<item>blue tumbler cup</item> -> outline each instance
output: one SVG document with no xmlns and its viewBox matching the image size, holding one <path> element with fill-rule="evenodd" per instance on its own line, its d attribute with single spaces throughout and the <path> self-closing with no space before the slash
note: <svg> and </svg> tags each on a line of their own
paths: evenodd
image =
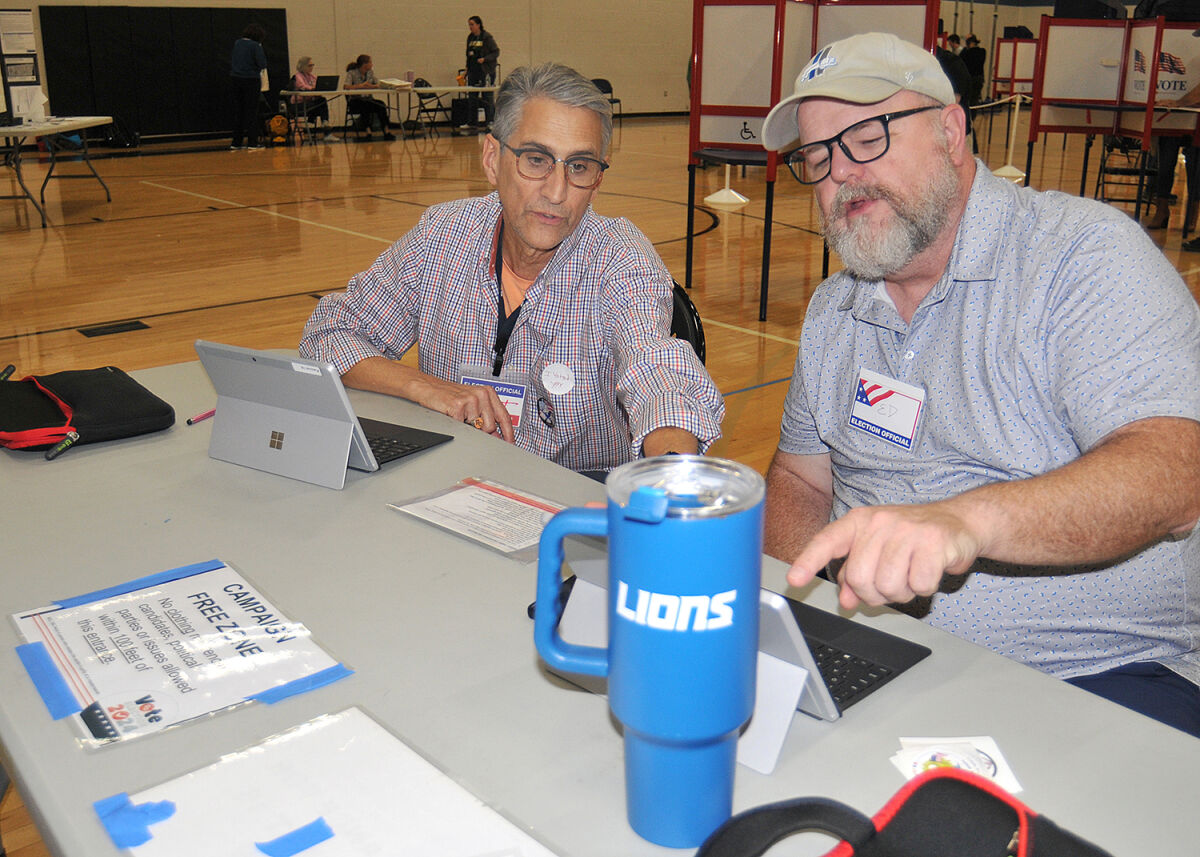
<svg viewBox="0 0 1200 857">
<path fill-rule="evenodd" d="M 759 608 L 764 482 L 757 472 L 733 461 L 695 456 L 668 456 L 631 462 L 612 472 L 607 481 L 608 509 L 566 509 L 548 522 L 540 540 L 535 641 L 540 657 L 560 670 L 607 677 L 610 706 L 624 730 L 627 809 L 630 826 L 647 841 L 670 847 L 698 847 L 731 813 L 737 737 L 754 707 Z M 570 534 L 607 535 L 609 544 L 608 618 L 609 640 L 607 649 L 565 643 L 557 633 L 563 538 Z"/>
</svg>

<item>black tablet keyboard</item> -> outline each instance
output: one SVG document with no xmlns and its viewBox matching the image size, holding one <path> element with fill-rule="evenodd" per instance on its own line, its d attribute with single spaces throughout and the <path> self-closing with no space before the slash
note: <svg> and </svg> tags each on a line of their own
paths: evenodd
<svg viewBox="0 0 1200 857">
<path fill-rule="evenodd" d="M 368 436 L 367 440 L 376 461 L 380 465 L 424 448 L 421 444 L 409 442 L 399 438 Z"/>
<path fill-rule="evenodd" d="M 857 701 L 891 678 L 894 671 L 887 667 L 837 649 L 827 644 L 808 639 L 810 649 L 831 695 L 842 709 Z"/>
</svg>

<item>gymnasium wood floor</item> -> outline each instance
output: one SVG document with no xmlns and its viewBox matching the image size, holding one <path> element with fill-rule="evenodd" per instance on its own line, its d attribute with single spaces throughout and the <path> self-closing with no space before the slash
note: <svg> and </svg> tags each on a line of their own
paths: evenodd
<svg viewBox="0 0 1200 857">
<path fill-rule="evenodd" d="M 5 199 L 0 207 L 0 367 L 12 362 L 20 375 L 111 364 L 129 370 L 195 359 L 192 342 L 199 337 L 259 348 L 295 347 L 303 324 L 321 294 L 338 289 L 415 223 L 428 204 L 489 191 L 479 164 L 477 138 L 443 136 L 433 139 L 278 148 L 259 151 L 182 151 L 95 160 L 112 191 L 111 204 L 94 181 L 51 182 L 47 190 L 48 229 L 41 229 L 32 205 Z M 765 190 L 761 168 L 742 178 L 734 168 L 732 186 L 753 199 L 741 209 L 697 211 L 693 298 L 705 322 L 709 371 L 726 397 L 725 436 L 712 451 L 765 470 L 777 441 L 778 423 L 804 309 L 821 278 L 822 250 L 811 193 L 783 171 L 777 181 L 768 322 L 757 321 Z M 628 120 L 614 135 L 613 163 L 594 206 L 602 214 L 627 216 L 648 235 L 679 282 L 685 275 L 687 121 L 682 118 Z M 1031 185 L 1079 192 L 1083 138 L 1054 136 L 1036 147 Z M 0 810 L 0 827 L 10 857 L 43 857 L 47 852 L 14 790 Z M 1168 231 L 1153 233 L 1195 294 L 1200 294 L 1200 255 L 1180 251 L 1181 204 Z M 991 169 L 1004 165 L 1005 118 L 997 115 L 990 146 L 987 117 L 976 121 L 985 161 Z M 697 200 L 722 187 L 723 169 L 698 171 Z M 139 320 L 145 328 L 90 337 L 79 330 Z M 46 168 L 32 156 L 25 161 L 27 184 L 39 186 Z M 1099 156 L 1093 149 L 1089 193 Z M 78 171 L 79 164 L 60 163 L 60 171 Z M 1024 146 L 1013 159 L 1023 168 Z"/>
</svg>

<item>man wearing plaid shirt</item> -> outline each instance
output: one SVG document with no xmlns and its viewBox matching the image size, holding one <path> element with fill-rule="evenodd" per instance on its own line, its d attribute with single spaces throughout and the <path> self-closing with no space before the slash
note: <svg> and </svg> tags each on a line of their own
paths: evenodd
<svg viewBox="0 0 1200 857">
<path fill-rule="evenodd" d="M 592 84 L 570 69 L 551 63 L 513 71 L 499 88 L 493 132 L 483 140 L 482 165 L 495 194 L 432 206 L 412 230 L 348 283 L 347 291 L 324 296 L 307 325 L 299 348 L 304 355 L 333 362 L 347 385 L 403 397 L 468 423 L 572 469 L 603 472 L 641 455 L 703 452 L 719 435 L 724 400 L 687 342 L 669 337 L 673 280 L 647 239 L 626 220 L 601 217 L 589 208 L 608 166 L 605 156 L 611 136 L 611 106 Z M 419 369 L 396 362 L 412 345 L 418 346 Z"/>
</svg>

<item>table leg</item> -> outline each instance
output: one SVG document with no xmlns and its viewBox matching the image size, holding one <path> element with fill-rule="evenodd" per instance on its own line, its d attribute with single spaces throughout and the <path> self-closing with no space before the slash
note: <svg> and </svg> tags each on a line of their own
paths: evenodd
<svg viewBox="0 0 1200 857">
<path fill-rule="evenodd" d="M 105 190 L 107 202 L 111 202 L 111 194 L 106 184 L 95 169 L 91 162 L 90 157 L 86 132 L 81 132 L 82 146 L 82 154 L 83 160 L 93 175 Z"/>
<path fill-rule="evenodd" d="M 685 287 L 689 290 L 692 286 L 694 227 L 695 190 L 695 173 L 696 167 L 694 163 L 689 163 L 688 168 L 689 177 L 686 240 Z"/>
<path fill-rule="evenodd" d="M 52 178 L 56 167 L 56 146 L 55 144 L 57 135 L 47 135 L 43 137 L 50 160 L 49 168 L 44 179 L 40 189 L 39 195 L 42 205 L 45 205 L 44 192 L 49 180 Z"/>
<path fill-rule="evenodd" d="M 3 198 L 19 199 L 24 198 L 34 205 L 41 218 L 42 229 L 47 227 L 47 218 L 43 208 L 25 184 L 21 169 L 21 147 L 23 140 L 19 138 L 12 138 L 12 146 L 5 156 L 5 164 L 13 170 L 24 196 L 8 196 Z"/>
<path fill-rule="evenodd" d="M 1095 136 L 1094 134 L 1087 134 L 1085 137 L 1085 146 L 1083 155 L 1081 183 L 1079 195 L 1082 199 L 1086 194 L 1086 184 L 1089 161 L 1090 152 Z"/>
<path fill-rule="evenodd" d="M 767 304 L 772 230 L 774 181 L 767 181 L 762 264 L 760 294 L 759 321 L 765 321 Z"/>
<path fill-rule="evenodd" d="M 59 142 L 62 136 L 56 134 L 44 136 L 51 161 L 50 167 L 41 187 L 40 198 L 44 205 L 44 191 L 55 170 L 57 161 L 57 152 L 61 149 Z M 80 152 L 83 161 L 91 173 L 105 190 L 107 202 L 111 202 L 111 193 L 106 184 L 91 164 L 86 133 L 80 132 L 81 146 Z M 87 178 L 83 175 L 59 176 L 59 178 Z"/>
</svg>

